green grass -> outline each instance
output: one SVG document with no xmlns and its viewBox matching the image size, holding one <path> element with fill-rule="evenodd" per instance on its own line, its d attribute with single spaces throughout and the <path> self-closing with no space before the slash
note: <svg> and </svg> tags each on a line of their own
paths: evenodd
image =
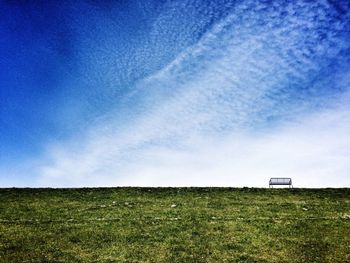
<svg viewBox="0 0 350 263">
<path fill-rule="evenodd" d="M 299 189 L 171 188 L 88 188 L 86 189 L 0 189 L 0 262 L 323 262 L 350 262 L 350 220 L 346 218 L 350 213 L 350 189 Z"/>
</svg>

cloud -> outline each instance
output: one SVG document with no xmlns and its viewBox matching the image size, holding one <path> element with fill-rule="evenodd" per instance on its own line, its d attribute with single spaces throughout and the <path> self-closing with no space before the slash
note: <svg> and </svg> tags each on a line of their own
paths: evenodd
<svg viewBox="0 0 350 263">
<path fill-rule="evenodd" d="M 215 25 L 194 44 L 183 51 L 170 63 L 155 73 L 139 81 L 131 93 L 124 97 L 120 104 L 97 124 L 92 125 L 85 134 L 77 135 L 69 141 L 48 146 L 46 158 L 39 167 L 37 184 L 43 186 L 100 186 L 105 185 L 172 186 L 186 185 L 264 186 L 270 176 L 293 176 L 298 186 L 348 186 L 349 157 L 350 135 L 348 100 L 339 99 L 349 88 L 348 62 L 339 66 L 340 56 L 348 48 L 346 30 L 348 17 L 335 18 L 338 13 L 326 2 L 309 3 L 265 4 L 255 1 L 246 1 L 234 7 L 232 12 Z M 161 16 L 154 25 L 164 27 L 165 20 Z"/>
<path fill-rule="evenodd" d="M 97 164 L 93 162 L 100 154 L 108 151 L 109 145 L 101 142 L 96 142 L 95 148 L 89 147 L 90 153 L 85 156 L 79 155 L 72 159 L 71 156 L 55 156 L 59 166 L 47 168 L 40 180 L 40 185 L 67 186 L 114 186 L 118 185 L 137 186 L 257 186 L 262 187 L 266 185 L 270 177 L 292 177 L 296 186 L 301 187 L 349 187 L 350 183 L 348 173 L 350 169 L 350 139 L 348 135 L 350 131 L 350 110 L 343 107 L 337 107 L 333 109 L 315 113 L 293 122 L 271 130 L 267 133 L 258 134 L 254 133 L 234 134 L 223 137 L 191 137 L 181 143 L 181 147 L 177 146 L 168 146 L 163 144 L 149 145 L 143 148 L 138 147 L 134 153 L 132 149 L 126 149 L 130 156 L 121 155 L 126 159 L 110 156 L 110 160 L 102 157 Z"/>
</svg>

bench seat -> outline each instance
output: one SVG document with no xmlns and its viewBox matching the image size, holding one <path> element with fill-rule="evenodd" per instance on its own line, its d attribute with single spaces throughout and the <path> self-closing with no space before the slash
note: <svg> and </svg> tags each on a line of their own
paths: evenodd
<svg viewBox="0 0 350 263">
<path fill-rule="evenodd" d="M 282 178 L 270 178 L 269 185 L 269 187 L 272 187 L 274 185 L 288 185 L 289 187 L 293 187 L 292 184 L 292 179 L 290 178 L 284 178 L 280 177 Z"/>
</svg>

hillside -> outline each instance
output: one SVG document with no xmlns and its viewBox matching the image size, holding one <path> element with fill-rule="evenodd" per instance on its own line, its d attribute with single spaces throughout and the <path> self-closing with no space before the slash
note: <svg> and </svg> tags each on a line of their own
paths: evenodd
<svg viewBox="0 0 350 263">
<path fill-rule="evenodd" d="M 0 189 L 0 262 L 350 262 L 350 189 L 290 189 L 220 188 L 96 188 L 74 189 Z"/>
</svg>

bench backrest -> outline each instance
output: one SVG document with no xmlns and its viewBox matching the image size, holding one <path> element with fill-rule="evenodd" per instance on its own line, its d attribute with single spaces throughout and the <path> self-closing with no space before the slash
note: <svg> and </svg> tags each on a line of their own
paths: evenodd
<svg viewBox="0 0 350 263">
<path fill-rule="evenodd" d="M 272 185 L 291 185 L 292 183 L 292 182 L 291 178 L 270 178 L 269 184 Z"/>
</svg>

